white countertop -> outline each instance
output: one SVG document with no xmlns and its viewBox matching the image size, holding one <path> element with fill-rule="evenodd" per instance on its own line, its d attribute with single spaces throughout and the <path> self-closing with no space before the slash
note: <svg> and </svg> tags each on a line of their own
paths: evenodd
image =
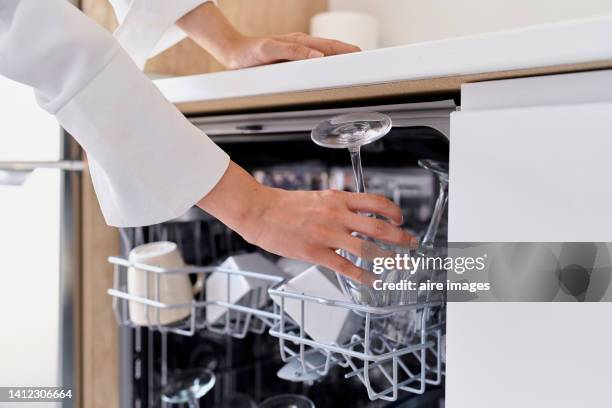
<svg viewBox="0 0 612 408">
<path fill-rule="evenodd" d="M 370 51 L 310 60 L 285 63 L 247 69 L 156 80 L 156 84 L 172 103 L 183 103 L 326 89 L 344 88 L 353 86 L 462 75 L 612 60 L 612 14 L 601 17 L 582 19 L 463 37 L 374 50 Z"/>
</svg>

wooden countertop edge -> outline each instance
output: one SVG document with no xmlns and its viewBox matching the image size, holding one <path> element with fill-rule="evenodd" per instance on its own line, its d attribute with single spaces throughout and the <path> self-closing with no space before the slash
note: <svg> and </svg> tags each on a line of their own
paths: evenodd
<svg viewBox="0 0 612 408">
<path fill-rule="evenodd" d="M 592 62 L 551 66 L 512 70 L 432 78 L 421 79 L 337 88 L 253 96 L 203 101 L 180 103 L 175 104 L 184 114 L 213 114 L 269 109 L 279 107 L 293 107 L 348 102 L 369 99 L 398 98 L 397 97 L 441 94 L 458 93 L 462 84 L 466 83 L 534 76 L 578 72 L 612 68 L 612 59 Z"/>
</svg>

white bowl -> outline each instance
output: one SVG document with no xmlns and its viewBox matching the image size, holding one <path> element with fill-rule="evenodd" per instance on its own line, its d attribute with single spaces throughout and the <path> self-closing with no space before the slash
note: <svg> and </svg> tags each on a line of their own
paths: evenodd
<svg viewBox="0 0 612 408">
<path fill-rule="evenodd" d="M 273 281 L 239 275 L 229 274 L 222 272 L 212 272 L 206 282 L 206 301 L 218 301 L 258 308 L 264 306 L 267 300 L 267 290 L 273 283 Z M 259 253 L 249 253 L 229 257 L 219 266 L 225 269 L 245 271 L 279 276 L 285 278 L 289 277 L 272 262 Z M 220 306 L 211 305 L 206 307 L 206 318 L 208 324 L 213 324 L 219 321 L 228 310 Z M 229 299 L 227 293 L 228 278 L 230 286 Z"/>
<path fill-rule="evenodd" d="M 317 302 L 304 301 L 305 314 L 304 331 L 314 340 L 329 344 L 343 344 L 350 340 L 351 336 L 362 327 L 362 318 L 348 309 L 342 307 L 325 305 Z M 340 289 L 335 273 L 329 269 L 318 265 L 314 265 L 278 288 L 290 292 L 322 297 L 327 299 L 352 302 Z M 286 297 L 283 310 L 299 324 L 301 319 L 301 301 Z M 280 305 L 281 301 L 280 296 L 272 296 L 273 301 Z"/>
</svg>

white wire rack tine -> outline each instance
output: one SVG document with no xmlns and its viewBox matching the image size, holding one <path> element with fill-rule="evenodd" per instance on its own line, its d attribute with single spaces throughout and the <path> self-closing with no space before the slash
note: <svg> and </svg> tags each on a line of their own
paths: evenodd
<svg viewBox="0 0 612 408">
<path fill-rule="evenodd" d="M 398 357 L 393 357 L 393 392 L 392 399 L 396 401 L 398 394 Z"/>
<path fill-rule="evenodd" d="M 365 323 L 364 346 L 364 351 L 366 355 L 370 353 L 370 328 L 371 320 L 370 313 L 366 313 L 365 318 Z M 364 383 L 367 389 L 368 395 L 371 400 L 374 399 L 373 395 L 374 393 L 370 382 L 369 375 L 369 366 L 370 360 L 364 360 L 363 374 L 364 378 Z"/>
<path fill-rule="evenodd" d="M 300 302 L 300 329 L 299 327 L 300 335 L 300 339 L 304 339 L 305 317 L 305 301 L 302 299 Z M 304 355 L 305 351 L 305 346 L 303 342 L 300 342 L 299 346 L 300 350 L 300 356 L 299 358 L 302 366 L 303 374 L 307 372 Z"/>
<path fill-rule="evenodd" d="M 231 276 L 227 275 L 225 275 L 226 283 L 227 281 L 226 288 L 226 301 L 227 303 L 231 303 Z M 225 314 L 225 333 L 229 333 L 230 328 L 228 327 L 230 326 L 231 312 L 230 310 L 227 310 Z"/>
<path fill-rule="evenodd" d="M 327 375 L 332 364 L 331 365 L 332 356 L 330 352 L 326 353 L 326 359 L 324 367 L 324 370 L 321 372 L 318 373 L 323 376 L 326 375 Z"/>
<path fill-rule="evenodd" d="M 155 300 L 156 301 L 161 302 L 160 293 L 160 286 L 159 282 L 160 276 L 159 274 L 155 274 L 154 282 Z M 156 325 L 159 330 L 161 326 L 161 317 L 160 312 L 161 314 L 160 308 L 155 308 L 155 311 Z"/>
<path fill-rule="evenodd" d="M 279 325 L 280 333 L 285 334 L 285 323 L 286 317 L 284 312 L 285 310 L 285 297 L 281 297 L 280 314 L 280 320 Z M 281 358 L 283 362 L 287 362 L 287 357 L 285 353 L 285 339 L 281 337 L 279 340 L 280 347 L 281 353 Z"/>
<path fill-rule="evenodd" d="M 112 299 L 112 308 L 116 319 L 119 325 L 123 325 L 123 322 L 120 315 L 119 308 L 118 304 L 119 300 L 118 298 L 113 296 Z M 119 270 L 118 272 L 119 266 L 117 265 L 113 265 L 113 289 L 118 290 L 119 290 Z"/>
<path fill-rule="evenodd" d="M 167 363 L 167 346 L 168 348 L 167 339 L 168 333 L 164 331 L 161 334 L 161 384 L 163 388 L 167 383 L 168 376 Z"/>
<path fill-rule="evenodd" d="M 144 273 L 145 298 L 150 300 L 149 287 L 149 271 L 143 271 Z M 147 324 L 147 326 L 152 326 L 149 314 L 149 305 L 145 303 L 144 305 L 145 313 L 145 317 Z"/>
</svg>

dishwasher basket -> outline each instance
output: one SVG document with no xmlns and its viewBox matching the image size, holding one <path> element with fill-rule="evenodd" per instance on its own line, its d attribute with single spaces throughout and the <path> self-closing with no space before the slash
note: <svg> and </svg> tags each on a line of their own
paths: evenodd
<svg viewBox="0 0 612 408">
<path fill-rule="evenodd" d="M 245 337 L 248 332 L 263 334 L 267 328 L 270 335 L 279 339 L 281 357 L 284 362 L 293 362 L 295 369 L 294 376 L 307 381 L 325 376 L 333 366 L 340 366 L 347 370 L 345 378 L 357 377 L 365 387 L 371 400 L 396 401 L 400 391 L 422 394 L 427 385 L 440 385 L 444 374 L 442 358 L 442 338 L 445 326 L 445 293 L 427 293 L 425 297 L 418 296 L 412 303 L 393 306 L 375 307 L 292 292 L 283 288 L 284 278 L 272 275 L 210 266 L 204 267 L 165 268 L 131 262 L 120 257 L 110 257 L 109 262 L 114 265 L 114 285 L 107 293 L 113 297 L 112 305 L 118 324 L 123 326 L 136 327 L 130 320 L 128 310 L 130 301 L 143 304 L 149 317 L 149 308 L 154 311 L 147 327 L 165 334 L 172 333 L 192 337 L 198 330 L 206 330 L 240 339 Z M 265 296 L 278 298 L 276 303 L 266 302 L 266 306 L 259 308 L 254 305 L 231 303 L 227 301 L 207 301 L 199 294 L 190 304 L 167 304 L 160 301 L 159 285 L 161 274 L 185 274 L 206 275 L 215 272 L 267 280 L 272 287 L 266 291 Z M 305 305 L 309 302 L 316 302 L 330 307 L 347 309 L 363 317 L 361 325 L 345 344 L 332 344 L 313 340 L 304 331 L 304 320 L 310 318 Z M 127 273 L 128 267 L 134 267 L 146 272 L 146 279 L 152 279 L 152 293 L 148 293 L 149 285 L 145 283 L 146 292 L 144 296 L 136 296 L 129 293 L 126 286 L 121 284 L 121 273 Z M 160 323 L 159 314 L 163 309 L 191 308 L 190 316 L 182 321 L 165 325 Z M 206 307 L 212 305 L 226 309 L 224 321 L 219 324 L 208 324 L 204 314 Z M 294 321 L 285 311 L 285 302 L 289 299 L 300 303 L 300 319 Z M 414 323 L 409 330 L 394 330 L 394 324 L 399 319 L 408 319 Z M 230 293 L 232 279 L 227 279 L 227 300 Z M 442 275 L 446 271 L 437 271 L 438 280 Z"/>
<path fill-rule="evenodd" d="M 114 272 L 113 287 L 106 292 L 113 297 L 112 305 L 118 324 L 122 326 L 137 327 L 129 318 L 129 303 L 133 302 L 143 305 L 148 321 L 147 327 L 162 332 L 168 332 L 192 337 L 198 330 L 207 330 L 241 339 L 245 337 L 248 332 L 253 332 L 261 334 L 280 317 L 273 310 L 271 306 L 261 308 L 250 302 L 233 303 L 229 302 L 232 283 L 232 279 L 226 279 L 226 301 L 205 301 L 203 291 L 193 299 L 191 303 L 183 304 L 169 304 L 161 302 L 160 291 L 160 279 L 162 275 L 173 274 L 180 274 L 209 275 L 213 273 L 222 273 L 230 275 L 239 275 L 258 279 L 268 282 L 270 286 L 281 283 L 284 279 L 279 276 L 212 266 L 201 267 L 191 266 L 179 268 L 166 268 L 133 262 L 119 257 L 110 257 L 109 262 L 114 265 Z M 126 281 L 120 274 L 126 274 L 129 267 L 133 267 L 145 272 L 145 292 L 143 296 L 139 296 L 129 293 L 126 285 L 121 283 Z M 170 324 L 161 324 L 160 315 L 162 310 L 191 308 L 190 316 L 181 321 Z M 225 310 L 222 322 L 213 324 L 206 321 L 205 311 L 207 306 L 213 306 Z M 269 296 L 264 290 L 260 296 Z M 262 302 L 267 304 L 271 302 Z"/>
<path fill-rule="evenodd" d="M 289 291 L 278 286 L 269 290 L 270 294 L 280 299 L 275 306 L 280 317 L 269 330 L 269 334 L 279 339 L 282 359 L 287 362 L 296 361 L 296 377 L 313 378 L 326 375 L 332 366 L 338 365 L 348 370 L 344 378 L 357 377 L 365 387 L 371 400 L 380 399 L 390 401 L 396 401 L 400 390 L 420 394 L 424 392 L 427 384 L 438 385 L 442 382 L 443 369 L 442 356 L 442 339 L 445 323 L 445 303 L 443 295 L 439 300 L 395 306 L 377 307 L 359 305 L 349 302 L 323 298 Z M 344 344 L 325 343 L 313 340 L 304 332 L 305 320 L 313 317 L 308 315 L 306 306 L 308 302 L 314 302 L 331 307 L 344 308 L 363 316 L 361 328 Z M 393 330 L 393 323 L 402 318 L 417 320 L 415 328 L 408 330 L 410 335 L 397 336 L 397 332 Z M 300 302 L 300 322 L 293 321 L 284 311 L 285 304 L 289 299 Z M 312 358 L 313 353 L 317 353 L 323 357 L 316 359 Z"/>
</svg>

